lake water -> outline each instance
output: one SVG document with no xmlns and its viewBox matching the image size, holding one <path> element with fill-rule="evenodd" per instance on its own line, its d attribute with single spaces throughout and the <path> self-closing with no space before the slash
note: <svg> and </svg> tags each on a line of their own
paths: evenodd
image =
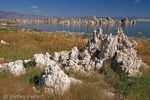
<svg viewBox="0 0 150 100">
<path fill-rule="evenodd" d="M 150 38 L 150 22 L 138 22 L 134 25 L 133 24 L 129 25 L 131 24 L 127 25 L 115 25 L 111 24 L 107 25 L 103 25 L 101 26 L 103 30 L 103 33 L 106 34 L 112 33 L 113 34 L 115 33 L 115 29 L 118 27 L 122 27 L 123 30 L 126 35 L 130 37 L 141 37 L 146 36 L 144 37 Z M 99 25 L 95 26 L 81 25 L 68 25 L 52 24 L 37 24 L 39 25 L 31 24 L 24 24 L 20 25 L 21 27 L 28 28 L 37 28 L 41 30 L 50 31 L 64 31 L 62 30 L 66 31 L 75 32 L 79 32 L 92 33 L 94 30 L 99 28 L 100 27 Z M 141 34 L 141 35 L 139 34 L 140 32 Z"/>
</svg>

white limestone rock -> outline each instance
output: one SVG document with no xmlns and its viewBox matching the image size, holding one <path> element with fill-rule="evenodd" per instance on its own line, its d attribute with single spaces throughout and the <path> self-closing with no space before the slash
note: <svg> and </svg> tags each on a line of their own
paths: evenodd
<svg viewBox="0 0 150 100">
<path fill-rule="evenodd" d="M 36 65 L 36 67 L 41 67 L 39 68 L 47 67 L 52 64 L 57 62 L 54 62 L 56 61 L 51 60 L 51 55 L 48 54 L 50 53 L 46 53 L 46 55 L 42 54 L 35 54 L 33 58 Z"/>
<path fill-rule="evenodd" d="M 3 72 L 3 68 L 1 64 L 0 65 L 0 72 Z"/>
<path fill-rule="evenodd" d="M 4 61 L 4 58 L 0 58 L 0 61 Z"/>
<path fill-rule="evenodd" d="M 71 60 L 69 60 L 66 65 L 65 68 L 67 71 L 72 70 L 76 72 L 85 72 L 85 70 L 83 66 L 79 64 L 78 63 L 80 62 L 75 62 Z"/>
<path fill-rule="evenodd" d="M 140 73 L 139 68 L 141 66 L 142 60 L 138 58 L 136 54 L 136 50 L 134 50 L 134 49 L 137 44 L 134 40 L 130 40 L 123 32 L 122 28 L 118 27 L 120 28 L 117 28 L 116 33 L 114 36 L 112 34 L 108 35 L 104 35 L 103 36 L 102 31 L 100 28 L 99 30 L 94 32 L 93 35 L 93 37 L 88 43 L 85 47 L 85 54 L 86 56 L 81 59 L 82 63 L 85 67 L 85 69 L 86 71 L 93 70 L 93 66 L 94 67 L 96 68 L 94 70 L 98 71 L 99 70 L 105 65 L 102 64 L 106 63 L 110 63 L 112 61 L 116 63 L 124 73 L 128 73 L 128 76 L 134 76 L 141 75 L 141 71 Z M 101 42 L 101 46 L 100 51 L 98 47 Z M 114 59 L 115 57 L 115 61 L 113 61 Z M 85 62 L 87 63 L 84 63 Z"/>
<path fill-rule="evenodd" d="M 2 65 L 2 69 L 5 71 L 9 71 L 8 67 L 8 63 L 3 63 Z"/>
<path fill-rule="evenodd" d="M 93 38 L 92 39 L 88 41 L 87 46 L 86 44 L 84 48 L 86 51 L 87 49 L 90 54 L 91 55 L 92 55 L 96 52 L 101 41 L 101 39 L 105 38 L 104 37 L 103 33 L 102 35 L 103 31 L 100 27 L 96 32 L 96 29 L 93 33 Z"/>
<path fill-rule="evenodd" d="M 73 47 L 71 51 L 69 51 L 55 52 L 54 55 L 53 59 L 57 62 L 63 67 L 67 70 L 79 71 L 83 72 L 94 71 L 100 71 L 100 69 L 105 65 L 103 64 L 108 63 L 115 62 L 122 71 L 129 74 L 129 76 L 134 76 L 137 74 L 141 74 L 139 70 L 139 68 L 141 64 L 141 60 L 136 56 L 136 52 L 134 49 L 137 44 L 135 41 L 129 39 L 123 32 L 122 28 L 117 28 L 116 33 L 115 35 L 109 34 L 111 35 L 105 35 L 104 36 L 103 31 L 100 27 L 98 30 L 93 32 L 93 38 L 90 40 L 89 40 L 87 44 L 84 48 L 84 56 L 82 57 L 80 57 L 78 48 L 77 50 L 77 47 Z M 40 55 L 39 58 L 38 63 L 35 58 L 35 63 L 36 61 L 37 65 L 41 64 L 43 66 L 48 66 L 51 64 L 45 64 L 45 62 L 51 62 L 50 57 L 51 56 Z M 101 47 L 99 48 L 100 43 L 101 43 Z"/>
<path fill-rule="evenodd" d="M 93 32 L 93 38 L 90 40 L 89 40 L 87 44 L 84 48 L 84 56 L 80 59 L 81 63 L 84 67 L 85 69 L 85 71 L 93 71 L 101 68 L 102 66 L 103 60 L 99 61 L 99 56 L 98 56 L 100 52 L 99 46 L 101 42 L 101 41 L 105 39 L 105 36 L 103 35 L 103 31 L 100 27 L 98 30 Z M 98 63 L 99 62 L 101 63 Z"/>
<path fill-rule="evenodd" d="M 77 47 L 73 47 L 69 55 L 69 58 L 72 60 L 77 60 L 79 55 L 79 52 Z"/>
<path fill-rule="evenodd" d="M 84 56 L 81 60 L 82 64 L 84 65 L 85 64 L 89 64 L 91 59 L 91 55 L 89 54 L 87 50 L 84 50 Z"/>
<path fill-rule="evenodd" d="M 60 53 L 58 52 L 54 52 L 54 56 L 53 59 L 57 62 L 58 62 L 60 57 Z"/>
<path fill-rule="evenodd" d="M 99 58 L 105 59 L 109 59 L 113 57 L 114 56 L 116 51 L 117 51 L 118 37 L 116 36 L 114 36 L 111 34 L 107 36 L 106 37 L 105 39 L 101 41 L 101 45 Z"/>
<path fill-rule="evenodd" d="M 0 68 L 2 68 L 2 65 L 0 63 Z"/>
<path fill-rule="evenodd" d="M 57 65 L 59 64 L 54 64 L 56 65 L 50 65 L 49 67 L 45 68 L 45 72 L 44 72 L 41 74 L 39 82 L 40 82 L 40 85 L 44 85 L 45 87 L 44 86 L 45 90 L 45 93 L 49 93 L 54 94 L 52 93 L 58 94 L 62 94 L 69 89 L 71 82 L 75 83 L 79 82 L 79 83 L 82 81 L 79 81 L 71 77 L 70 79 L 66 74 L 65 74 L 63 70 L 61 70 L 59 66 Z"/>
<path fill-rule="evenodd" d="M 105 59 L 101 59 L 101 60 L 96 61 L 95 70 L 97 71 L 101 71 L 99 70 L 103 67 L 103 63 Z"/>
<path fill-rule="evenodd" d="M 1 44 L 10 44 L 8 43 L 3 40 L 1 40 Z"/>
<path fill-rule="evenodd" d="M 80 71 L 84 71 L 84 67 L 80 64 L 79 56 L 79 52 L 77 47 L 73 47 L 69 54 L 69 57 L 67 61 L 66 59 L 65 69 L 67 70 Z"/>
<path fill-rule="evenodd" d="M 59 61 L 63 64 L 65 64 L 68 59 L 69 59 L 69 55 L 70 51 L 63 51 L 59 52 L 54 52 L 54 57 L 53 58 L 57 63 Z"/>
<path fill-rule="evenodd" d="M 116 53 L 115 60 L 117 64 L 121 69 L 123 71 L 129 75 L 127 76 L 141 76 L 142 73 L 139 70 L 140 67 L 142 63 L 142 60 L 137 57 L 136 52 L 138 51 L 134 50 L 134 49 L 137 44 L 134 40 L 130 40 L 123 32 L 122 28 L 117 28 L 116 33 L 116 34 L 118 37 L 118 42 L 117 47 L 118 49 Z"/>
<path fill-rule="evenodd" d="M 17 76 L 19 76 L 26 73 L 26 71 L 23 65 L 23 61 L 21 60 L 16 60 L 18 61 L 6 63 L 2 64 L 3 70 L 5 71 L 9 71 L 12 75 Z"/>
<path fill-rule="evenodd" d="M 132 40 L 129 39 L 123 32 L 122 28 L 120 27 L 118 27 L 116 31 L 116 36 L 118 36 L 118 49 L 120 50 L 130 48 L 135 48 L 137 44 L 136 41 Z"/>
<path fill-rule="evenodd" d="M 77 47 L 73 47 L 71 51 L 65 51 L 59 52 L 55 52 L 54 55 L 53 59 L 62 65 L 62 67 L 63 67 L 67 70 L 80 71 L 84 71 L 84 67 L 80 65 L 79 52 L 78 48 Z"/>
<path fill-rule="evenodd" d="M 132 76 L 133 77 L 137 76 L 141 76 L 142 73 L 139 71 L 139 69 L 142 63 L 142 60 L 137 57 L 136 54 L 136 49 L 135 51 L 132 47 L 131 49 L 126 49 L 122 51 L 117 51 L 115 59 L 116 62 L 122 70 L 123 71 L 129 75 L 127 76 Z"/>
<path fill-rule="evenodd" d="M 71 83 L 76 84 L 81 84 L 83 82 L 80 80 L 78 80 L 72 77 L 70 77 L 69 76 Z"/>
</svg>

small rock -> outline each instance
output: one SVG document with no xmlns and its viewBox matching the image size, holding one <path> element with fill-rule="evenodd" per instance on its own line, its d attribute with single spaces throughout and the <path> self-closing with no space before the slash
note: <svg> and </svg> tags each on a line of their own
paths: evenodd
<svg viewBox="0 0 150 100">
<path fill-rule="evenodd" d="M 112 100 L 114 100 L 116 95 L 116 94 L 109 89 L 105 89 L 102 91 L 105 96 Z"/>
<path fill-rule="evenodd" d="M 23 61 L 21 60 L 16 60 L 18 61 L 6 63 L 2 64 L 2 67 L 4 71 L 9 71 L 12 75 L 17 76 L 19 76 L 26 73 L 26 71 L 23 65 Z"/>
<path fill-rule="evenodd" d="M 51 60 L 51 55 L 48 54 L 50 53 L 46 53 L 46 55 L 42 54 L 35 54 L 33 58 L 36 65 L 36 67 L 41 67 L 39 68 L 47 67 L 52 64 L 57 62 L 54 62 L 56 61 Z"/>
<path fill-rule="evenodd" d="M 1 40 L 1 44 L 10 44 L 8 43 L 3 40 Z"/>
</svg>

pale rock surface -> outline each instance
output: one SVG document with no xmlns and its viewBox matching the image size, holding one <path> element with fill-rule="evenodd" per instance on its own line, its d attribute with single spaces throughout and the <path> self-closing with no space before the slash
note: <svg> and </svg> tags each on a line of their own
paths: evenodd
<svg viewBox="0 0 150 100">
<path fill-rule="evenodd" d="M 126 48 L 135 48 L 137 44 L 136 41 L 132 40 L 129 39 L 123 32 L 122 28 L 120 27 L 118 27 L 116 31 L 116 36 L 118 36 L 118 49 L 121 50 L 125 49 Z"/>
<path fill-rule="evenodd" d="M 128 74 L 128 76 L 134 76 L 141 75 L 141 71 L 140 73 L 139 68 L 141 66 L 142 62 L 142 60 L 137 57 L 136 54 L 136 50 L 134 50 L 134 49 L 137 44 L 134 40 L 129 39 L 123 32 L 122 28 L 118 27 L 120 28 L 117 28 L 116 33 L 115 35 L 109 34 L 111 35 L 105 35 L 103 34 L 103 30 L 100 28 L 96 31 L 93 32 L 93 37 L 92 39 L 88 41 L 87 45 L 85 45 L 84 50 L 84 56 L 82 57 L 80 57 L 77 47 L 72 48 L 72 50 L 70 51 L 55 52 L 54 55 L 53 59 L 56 61 L 61 61 L 60 64 L 62 64 L 65 69 L 70 70 L 85 72 L 89 71 L 93 72 L 96 71 L 100 71 L 100 70 L 104 65 L 106 63 L 111 63 L 111 62 L 115 63 L 115 64 L 111 66 L 117 65 L 121 71 Z M 109 17 L 108 20 L 111 20 Z M 99 45 L 101 45 L 100 47 L 99 49 Z"/>
<path fill-rule="evenodd" d="M 128 74 L 128 76 L 141 76 L 142 74 L 139 70 L 140 67 L 142 63 L 142 60 L 141 59 L 137 57 L 136 53 L 138 52 L 134 49 L 137 44 L 134 40 L 130 40 L 123 32 L 122 28 L 117 28 L 116 32 L 116 36 L 118 36 L 118 47 L 117 45 L 118 50 L 117 50 L 115 58 L 115 62 L 117 63 L 118 67 L 120 67 L 122 71 Z"/>
<path fill-rule="evenodd" d="M 100 71 L 100 70 L 103 66 L 103 64 L 105 60 L 106 59 L 100 59 L 102 60 L 97 60 L 96 63 L 95 67 L 95 71 Z"/>
<path fill-rule="evenodd" d="M 2 68 L 2 65 L 0 63 L 0 68 Z"/>
<path fill-rule="evenodd" d="M 66 62 L 65 69 L 69 70 L 80 71 L 84 71 L 84 67 L 80 65 L 79 54 L 78 48 L 77 47 L 73 47 L 69 54 L 69 57 L 67 61 Z"/>
<path fill-rule="evenodd" d="M 114 56 L 116 51 L 117 51 L 118 37 L 117 36 L 113 36 L 111 33 L 110 35 L 106 36 L 104 40 L 101 41 L 100 55 L 99 56 L 100 58 L 109 59 L 113 57 Z"/>
<path fill-rule="evenodd" d="M 0 61 L 4 61 L 4 58 L 0 58 Z"/>
<path fill-rule="evenodd" d="M 141 67 L 142 61 L 141 59 L 137 57 L 136 53 L 137 51 L 133 48 L 135 48 L 137 44 L 136 41 L 129 39 L 123 32 L 122 28 L 118 27 L 120 28 L 117 28 L 116 33 L 115 35 L 109 34 L 111 35 L 103 35 L 102 32 L 103 32 L 101 28 L 96 31 L 93 32 L 93 37 L 92 39 L 88 41 L 88 43 L 85 47 L 84 54 L 84 58 L 83 56 L 80 60 L 79 58 L 79 62 L 81 62 L 80 68 L 82 68 L 82 66 L 84 66 L 84 70 L 87 71 L 92 71 L 90 70 L 98 71 L 104 66 L 104 62 L 105 63 L 115 62 L 118 66 L 123 72 L 128 74 L 128 76 L 139 76 L 142 74 L 139 70 L 140 65 Z M 101 44 L 100 50 L 99 48 L 100 42 Z"/>
<path fill-rule="evenodd" d="M 63 64 L 65 64 L 67 60 L 68 58 L 69 60 L 69 55 L 70 51 L 63 51 L 59 52 L 54 52 L 54 58 L 53 56 L 54 61 L 58 62 L 59 61 Z"/>
<path fill-rule="evenodd" d="M 9 71 L 8 67 L 8 63 L 3 63 L 2 65 L 2 69 L 5 71 Z"/>
<path fill-rule="evenodd" d="M 50 53 L 46 53 L 46 55 L 42 54 L 35 54 L 33 58 L 36 65 L 36 67 L 41 67 L 39 68 L 47 67 L 52 64 L 57 62 L 54 62 L 56 61 L 51 60 L 51 55 L 48 54 Z"/>
<path fill-rule="evenodd" d="M 71 83 L 76 84 L 81 84 L 83 82 L 80 80 L 78 80 L 72 77 L 70 77 L 69 76 Z"/>
<path fill-rule="evenodd" d="M 140 76 L 143 74 L 139 71 L 140 65 L 141 67 L 142 60 L 137 57 L 136 55 L 136 51 L 132 48 L 130 49 L 125 49 L 122 51 L 117 51 L 117 55 L 115 56 L 115 60 L 119 67 L 121 67 L 122 71 L 123 71 L 129 75 L 127 76 Z"/>
<path fill-rule="evenodd" d="M 3 40 L 1 40 L 1 44 L 10 44 L 8 43 Z"/>
<path fill-rule="evenodd" d="M 115 89 L 113 88 L 108 88 L 110 89 L 106 89 L 102 90 L 103 95 L 110 99 L 111 100 L 115 100 L 116 94 L 114 93 Z"/>
<path fill-rule="evenodd" d="M 6 63 L 2 64 L 2 67 L 4 71 L 9 71 L 12 75 L 17 76 L 19 76 L 26 73 L 26 71 L 24 67 L 23 62 L 22 60 L 16 60 L 18 61 Z"/>
<path fill-rule="evenodd" d="M 3 67 L 0 63 L 0 72 L 4 71 L 3 70 Z"/>
<path fill-rule="evenodd" d="M 103 41 L 104 38 L 103 31 L 100 27 L 96 32 L 96 29 L 93 33 L 93 38 L 90 40 L 89 40 L 87 44 L 84 48 L 86 51 L 87 49 L 90 54 L 91 55 L 95 53 L 96 52 L 101 41 L 101 38 Z"/>
<path fill-rule="evenodd" d="M 45 72 L 44 72 L 41 74 L 39 82 L 40 82 L 40 85 L 44 85 L 45 87 L 44 86 L 45 90 L 45 93 L 47 93 L 54 94 L 52 93 L 58 94 L 62 94 L 69 89 L 71 82 L 74 83 L 80 83 L 82 82 L 71 77 L 69 77 L 65 74 L 63 70 L 61 70 L 61 68 L 57 65 L 59 64 L 53 64 L 49 66 L 50 67 L 45 68 Z"/>
</svg>

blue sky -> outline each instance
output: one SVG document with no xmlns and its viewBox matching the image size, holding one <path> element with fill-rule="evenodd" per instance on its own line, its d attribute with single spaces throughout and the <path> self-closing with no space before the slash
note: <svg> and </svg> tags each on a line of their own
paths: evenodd
<svg viewBox="0 0 150 100">
<path fill-rule="evenodd" d="M 150 0 L 1 0 L 0 5 L 0 9 L 2 9 L 15 12 L 29 14 L 43 15 L 54 16 L 93 16 L 95 15 L 100 17 L 104 17 L 111 16 L 109 17 L 122 16 L 131 16 L 146 17 L 150 17 Z"/>
</svg>

